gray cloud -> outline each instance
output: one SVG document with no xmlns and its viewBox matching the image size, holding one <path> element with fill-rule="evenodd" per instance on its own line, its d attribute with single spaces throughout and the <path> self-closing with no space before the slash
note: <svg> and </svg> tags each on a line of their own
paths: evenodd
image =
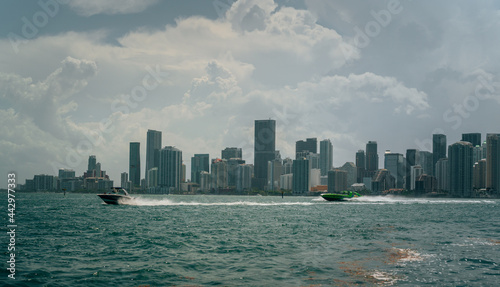
<svg viewBox="0 0 500 287">
<path fill-rule="evenodd" d="M 354 45 L 355 27 L 362 29 L 374 18 L 372 11 L 387 9 L 386 2 L 306 1 L 307 10 L 277 4 L 270 0 L 240 0 L 233 3 L 223 18 L 214 20 L 198 15 L 178 17 L 174 24 L 154 30 L 137 28 L 115 40 L 103 31 L 72 32 L 35 38 L 25 45 L 18 55 L 0 54 L 3 65 L 0 69 L 0 118 L 12 128 L 2 127 L 3 138 L 0 142 L 0 159 L 10 167 L 26 172 L 28 177 L 37 172 L 52 172 L 46 163 L 54 159 L 64 164 L 67 155 L 105 120 L 112 121 L 112 132 L 101 134 L 100 142 L 81 154 L 81 161 L 74 165 L 77 173 L 83 172 L 87 155 L 95 154 L 116 181 L 127 168 L 128 141 L 140 141 L 144 152 L 146 130 L 150 128 L 163 131 L 165 145 L 174 145 L 182 149 L 189 171 L 189 158 L 193 153 L 208 152 L 213 157 L 220 156 L 220 150 L 227 146 L 242 146 L 247 160 L 252 161 L 254 119 L 273 118 L 277 120 L 278 134 L 277 148 L 286 156 L 293 156 L 294 141 L 307 137 L 330 138 L 334 145 L 336 166 L 353 160 L 355 152 L 369 140 L 378 140 L 379 148 L 402 152 L 407 148 L 419 148 L 418 143 L 429 138 L 434 130 L 441 129 L 449 135 L 449 142 L 457 140 L 462 132 L 495 132 L 500 91 L 498 72 L 498 9 L 493 2 L 476 3 L 467 9 L 444 3 L 400 2 L 403 8 L 364 48 Z M 148 73 L 146 68 L 157 67 L 168 76 L 141 101 L 130 103 L 126 99 Z M 102 7 L 86 13 L 116 13 L 110 8 Z M 112 108 L 112 102 L 129 108 L 119 111 Z M 466 108 L 464 116 L 455 111 L 455 106 Z M 0 46 L 10 50 L 8 41 L 0 41 Z M 145 11 L 143 6 L 122 13 Z M 105 44 L 116 41 L 119 45 Z"/>
<path fill-rule="evenodd" d="M 69 6 L 81 15 L 86 16 L 91 16 L 97 14 L 124 14 L 137 13 L 143 11 L 150 6 L 158 2 L 157 0 L 109 0 L 105 1 L 93 0 L 72 0 L 68 2 Z"/>
</svg>

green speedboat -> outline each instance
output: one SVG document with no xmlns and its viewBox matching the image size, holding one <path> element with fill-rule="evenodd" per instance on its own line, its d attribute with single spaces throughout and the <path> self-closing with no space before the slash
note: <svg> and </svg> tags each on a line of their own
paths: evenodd
<svg viewBox="0 0 500 287">
<path fill-rule="evenodd" d="M 332 201 L 339 201 L 351 198 L 360 197 L 361 195 L 356 192 L 348 191 L 340 191 L 342 192 L 334 193 L 326 193 L 321 195 L 325 200 Z"/>
</svg>

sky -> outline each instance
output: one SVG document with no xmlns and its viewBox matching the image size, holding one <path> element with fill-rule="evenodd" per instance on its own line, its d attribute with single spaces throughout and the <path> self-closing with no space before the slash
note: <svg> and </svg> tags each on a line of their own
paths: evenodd
<svg viewBox="0 0 500 287">
<path fill-rule="evenodd" d="M 449 144 L 459 141 L 462 133 L 480 132 L 484 141 L 486 133 L 500 133 L 500 32 L 500 3 L 496 1 L 431 1 L 203 0 L 168 1 L 150 0 L 56 0 L 22 1 L 7 0 L 0 3 L 0 157 L 1 166 L 0 186 L 6 188 L 8 172 L 16 172 L 19 185 L 37 174 L 57 174 L 58 168 L 71 168 L 80 176 L 86 170 L 89 155 L 94 155 L 113 180 L 118 183 L 122 172 L 128 172 L 129 142 L 141 142 L 141 177 L 144 177 L 146 137 L 147 129 L 162 130 L 162 145 L 181 148 L 189 179 L 190 159 L 196 153 L 209 153 L 211 158 L 220 157 L 224 147 L 241 147 L 246 163 L 253 163 L 254 120 L 275 118 L 277 129 L 276 149 L 280 150 L 282 158 L 295 156 L 295 141 L 313 137 L 332 140 L 334 167 L 355 160 L 355 153 L 371 140 L 378 142 L 379 163 L 382 168 L 384 150 L 402 153 L 411 148 L 432 151 L 431 140 L 434 133 L 445 133 Z"/>
</svg>

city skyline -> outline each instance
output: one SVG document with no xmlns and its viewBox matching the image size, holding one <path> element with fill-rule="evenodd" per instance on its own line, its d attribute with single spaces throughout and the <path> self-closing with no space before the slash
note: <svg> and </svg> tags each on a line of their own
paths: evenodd
<svg viewBox="0 0 500 287">
<path fill-rule="evenodd" d="M 405 154 L 399 153 L 386 149 L 383 155 L 384 159 L 380 161 L 377 170 L 369 170 L 368 166 L 369 158 L 376 158 L 378 163 L 379 154 L 383 151 L 378 149 L 377 142 L 371 140 L 366 143 L 366 150 L 361 149 L 354 153 L 351 161 L 347 161 L 342 165 L 336 166 L 332 166 L 329 171 L 338 170 L 343 170 L 346 164 L 352 163 L 353 167 L 357 168 L 358 178 L 355 182 L 363 182 L 363 177 L 371 177 L 375 178 L 376 173 L 382 170 L 388 170 L 394 178 L 394 188 L 405 188 L 409 190 L 415 190 L 413 168 L 418 168 L 419 175 L 423 174 L 431 176 L 434 174 L 434 168 L 426 167 L 427 164 L 432 165 L 434 158 L 432 152 L 418 149 L 407 149 Z M 220 150 L 219 155 L 211 156 L 208 154 L 196 154 L 192 157 L 188 158 L 182 158 L 182 149 L 172 146 L 166 145 L 155 152 L 157 158 L 152 158 L 151 161 L 158 161 L 156 176 L 158 181 L 155 186 L 161 186 L 170 188 L 179 189 L 180 187 L 182 171 L 180 169 L 175 172 L 175 179 L 162 179 L 162 176 L 166 174 L 165 162 L 170 161 L 169 157 L 173 150 L 176 154 L 175 165 L 173 160 L 169 169 L 179 168 L 189 161 L 192 165 L 195 160 L 197 165 L 199 165 L 198 172 L 204 171 L 212 176 L 212 169 L 208 167 L 210 161 L 212 165 L 223 160 L 229 162 L 236 160 L 234 170 L 228 174 L 228 170 L 225 171 L 226 176 L 233 177 L 233 187 L 237 186 L 235 180 L 237 175 L 236 168 L 239 164 L 255 165 L 252 163 L 248 163 L 245 158 L 240 156 L 244 154 L 241 148 L 235 147 L 226 147 Z M 321 161 L 321 153 L 310 153 L 306 150 L 301 153 L 297 153 L 297 147 L 294 154 L 297 158 L 288 157 L 288 156 L 281 158 L 280 150 L 276 148 L 274 141 L 276 127 L 273 119 L 255 120 L 255 125 L 259 127 L 258 132 L 255 133 L 255 137 L 260 139 L 263 144 L 254 148 L 273 155 L 273 159 L 270 159 L 266 162 L 265 181 L 269 175 L 267 171 L 268 165 L 275 157 L 279 162 L 284 164 L 287 160 L 295 162 L 296 160 L 300 163 L 307 162 L 309 169 L 313 168 L 318 170 L 318 176 L 320 175 Z M 467 184 L 472 185 L 472 175 L 473 165 L 481 159 L 485 159 L 492 156 L 491 152 L 477 157 L 477 160 L 473 160 L 472 144 L 462 140 L 467 134 L 462 134 L 461 139 L 446 145 L 446 150 L 450 151 L 454 146 L 462 146 L 466 144 L 470 145 L 469 159 L 472 164 L 469 168 L 471 173 Z M 496 138 L 490 142 L 491 137 L 500 135 L 496 133 L 487 133 L 482 141 L 481 139 L 482 146 L 477 146 L 482 148 L 489 146 L 496 150 L 499 146 Z M 100 171 L 102 163 L 97 161 L 95 155 L 90 155 L 88 159 L 88 165 L 87 172 L 91 172 L 94 169 Z M 147 135 L 147 140 L 161 142 L 162 131 L 148 130 Z M 493 162 L 493 167 L 488 167 L 489 173 L 484 174 L 500 174 L 496 168 L 497 152 L 490 162 Z M 309 149 L 315 150 L 313 143 L 316 145 L 316 152 L 319 145 L 316 138 L 307 138 Z M 184 170 L 186 176 L 185 180 L 190 182 L 201 183 L 193 180 L 193 170 Z M 485 177 L 485 186 L 496 188 L 500 180 L 493 181 Z M 256 176 L 252 180 L 252 187 L 257 187 L 262 190 L 267 189 L 267 184 L 262 185 L 255 181 Z M 469 197 L 470 194 L 459 193 L 450 190 L 450 194 Z M 402 186 L 402 182 L 405 177 L 412 177 L 412 183 L 406 180 L 406 186 Z M 137 149 L 140 145 L 140 142 L 130 142 L 130 149 L 134 145 Z M 305 180 L 308 184 L 309 188 L 313 187 L 308 174 Z M 62 171 L 66 172 L 70 171 L 74 174 L 80 174 L 72 170 L 59 169 L 59 175 Z M 144 171 L 144 177 L 141 172 L 140 179 L 146 180 L 147 171 Z M 122 184 L 124 174 L 131 176 L 126 172 L 121 172 L 120 177 Z M 437 137 L 446 139 L 446 135 L 436 134 L 433 138 Z M 320 142 L 332 145 L 329 139 L 325 139 Z M 297 140 L 295 145 L 307 143 L 303 140 Z M 482 137 L 482 133 L 474 133 L 476 139 Z M 445 153 L 444 157 L 441 153 L 439 159 L 449 159 Z M 310 166 L 311 156 L 315 159 L 315 163 Z M 364 167 L 356 166 L 358 162 L 364 163 Z M 461 181 L 454 184 L 458 187 L 463 185 Z M 33 176 L 50 175 L 50 174 L 41 173 Z M 304 173 L 303 167 L 298 167 L 301 171 L 299 172 Z M 150 186 L 140 186 L 145 190 Z M 130 151 L 130 159 L 132 159 L 132 148 Z M 109 179 L 119 182 L 118 180 L 110 177 Z M 361 161 L 357 158 L 361 154 L 362 156 Z M 142 165 L 139 158 L 138 166 Z M 168 192 L 167 188 L 161 192 Z M 301 185 L 305 183 L 300 179 Z M 233 159 L 230 155 L 237 156 Z M 224 186 L 229 186 L 227 181 Z M 366 153 L 367 149 L 371 152 Z M 190 174 L 191 178 L 186 177 Z M 406 170 L 402 169 L 406 166 Z M 444 142 L 440 140 L 439 143 Z M 450 166 L 449 169 L 453 170 Z"/>
<path fill-rule="evenodd" d="M 36 174 L 44 173 L 57 175 L 59 168 L 73 169 L 79 174 L 87 170 L 88 155 L 96 155 L 111 178 L 118 182 L 122 172 L 129 172 L 129 142 L 140 142 L 141 178 L 145 177 L 148 129 L 162 131 L 162 145 L 181 148 L 189 176 L 190 159 L 194 154 L 207 153 L 213 158 L 226 147 L 239 147 L 247 163 L 253 164 L 254 120 L 273 118 L 276 122 L 276 148 L 283 158 L 294 158 L 296 141 L 309 138 L 330 139 L 333 145 L 333 167 L 354 161 L 353 155 L 369 141 L 377 141 L 380 168 L 384 149 L 405 155 L 407 149 L 432 150 L 434 134 L 446 134 L 448 145 L 461 140 L 462 134 L 477 133 L 498 133 L 500 93 L 500 56 L 496 50 L 500 41 L 498 33 L 500 3 L 492 1 L 479 3 L 448 1 L 429 3 L 418 1 L 354 1 L 268 0 L 160 1 L 94 2 L 45 0 L 41 1 L 5 1 L 0 4 L 0 49 L 0 118 L 2 122 L 0 146 L 1 173 L 15 172 L 20 183 Z M 8 179 L 0 176 L 0 186 L 6 186 Z"/>
</svg>

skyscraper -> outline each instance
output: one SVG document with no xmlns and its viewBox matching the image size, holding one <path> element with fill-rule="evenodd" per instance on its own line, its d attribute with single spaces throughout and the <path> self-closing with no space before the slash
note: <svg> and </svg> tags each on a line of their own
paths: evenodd
<svg viewBox="0 0 500 287">
<path fill-rule="evenodd" d="M 90 173 L 94 170 L 96 169 L 96 163 L 97 165 L 96 156 L 94 155 L 90 155 L 88 161 L 88 168 L 87 172 Z"/>
<path fill-rule="evenodd" d="M 353 162 L 347 162 L 339 169 L 345 171 L 347 174 L 347 187 L 349 187 L 355 183 L 356 183 L 357 177 L 357 169 Z"/>
<path fill-rule="evenodd" d="M 411 167 L 416 165 L 419 161 L 419 150 L 417 149 L 407 149 L 406 154 L 406 186 L 406 190 L 411 190 L 412 185 L 411 174 Z"/>
<path fill-rule="evenodd" d="M 378 170 L 378 159 L 379 161 L 377 150 L 377 142 L 375 141 L 369 141 L 366 145 L 366 159 L 365 163 L 366 171 L 372 175 Z"/>
<path fill-rule="evenodd" d="M 339 169 L 335 169 L 328 171 L 328 192 L 339 192 L 344 190 L 347 189 L 347 172 Z"/>
<path fill-rule="evenodd" d="M 481 146 L 481 133 L 465 133 L 463 134 L 462 135 L 462 141 L 470 142 L 474 148 L 476 146 Z"/>
<path fill-rule="evenodd" d="M 365 172 L 365 152 L 362 150 L 358 150 L 358 151 L 356 154 L 356 158 L 357 176 L 357 183 L 362 183 Z"/>
<path fill-rule="evenodd" d="M 122 172 L 121 175 L 121 187 L 127 189 L 129 189 L 128 182 L 129 182 L 128 177 L 128 173 L 126 172 Z"/>
<path fill-rule="evenodd" d="M 132 181 L 133 186 L 137 187 L 140 186 L 141 175 L 140 154 L 140 143 L 138 142 L 130 142 L 129 161 L 129 176 L 131 183 Z"/>
<path fill-rule="evenodd" d="M 268 162 L 268 169 L 267 184 L 266 188 L 270 191 L 275 190 L 279 190 L 280 180 L 280 176 L 282 175 L 283 169 L 282 162 L 279 158 L 274 160 Z"/>
<path fill-rule="evenodd" d="M 212 189 L 218 190 L 220 189 L 224 189 L 228 187 L 228 176 L 227 161 L 223 159 L 218 159 L 218 158 L 212 160 L 211 167 L 212 181 L 211 179 L 212 185 Z"/>
<path fill-rule="evenodd" d="M 442 158 L 446 158 L 446 152 L 447 144 L 446 135 L 440 134 L 433 134 L 433 148 L 432 152 L 433 156 L 433 167 L 435 170 L 435 166 L 438 160 Z M 433 175 L 437 177 L 436 172 L 433 172 Z"/>
<path fill-rule="evenodd" d="M 146 167 L 145 171 L 147 176 L 149 170 L 155 167 L 159 167 L 160 155 L 161 144 L 162 140 L 161 139 L 162 135 L 161 131 L 148 130 L 147 134 L 146 153 Z M 146 182 L 149 182 L 147 178 L 146 177 Z"/>
<path fill-rule="evenodd" d="M 404 158 L 402 154 L 398 153 L 393 153 L 387 152 L 385 153 L 384 164 L 384 168 L 388 170 L 390 173 L 395 179 L 395 187 L 399 189 L 403 188 L 404 180 L 406 174 L 404 164 Z"/>
<path fill-rule="evenodd" d="M 395 178 L 390 173 L 387 169 L 379 169 L 375 174 L 373 177 L 371 184 L 371 189 L 373 193 L 381 193 L 385 191 L 387 191 L 395 187 Z"/>
<path fill-rule="evenodd" d="M 245 164 L 245 160 L 243 160 L 240 158 L 231 158 L 226 160 L 227 162 L 227 169 L 228 185 L 231 189 L 236 187 L 237 177 L 237 169 L 239 165 Z"/>
<path fill-rule="evenodd" d="M 433 160 L 433 155 L 431 152 L 427 151 L 420 151 L 419 154 L 419 161 L 416 163 L 421 166 L 423 170 L 423 174 L 432 175 L 434 174 L 434 170 L 433 165 L 434 167 Z"/>
<path fill-rule="evenodd" d="M 224 159 L 228 160 L 232 158 L 237 158 L 242 159 L 242 150 L 241 148 L 231 147 L 226 147 L 221 153 L 221 158 Z"/>
<path fill-rule="evenodd" d="M 461 197 L 471 197 L 472 193 L 473 179 L 472 145 L 470 142 L 469 142 L 460 141 L 453 144 L 448 147 L 450 183 L 450 192 L 452 196 Z"/>
<path fill-rule="evenodd" d="M 320 142 L 320 165 L 321 175 L 323 176 L 327 175 L 329 170 L 332 168 L 333 162 L 333 147 L 331 142 L 329 139 L 325 139 Z"/>
<path fill-rule="evenodd" d="M 481 159 L 474 164 L 473 171 L 473 188 L 476 189 L 481 189 L 486 188 L 486 159 Z"/>
<path fill-rule="evenodd" d="M 303 152 L 316 153 L 317 153 L 317 138 L 307 138 L 306 141 L 302 140 L 296 142 L 296 159 L 301 156 L 299 154 Z"/>
<path fill-rule="evenodd" d="M 293 185 L 292 190 L 293 188 L 293 194 L 298 195 L 304 195 L 308 193 L 309 189 L 310 181 L 309 176 L 310 178 L 310 167 L 309 160 L 305 159 L 298 159 L 293 161 Z"/>
<path fill-rule="evenodd" d="M 486 169 L 486 187 L 492 190 L 496 195 L 500 195 L 500 138 L 500 134 L 487 134 L 487 146 Z"/>
<path fill-rule="evenodd" d="M 270 120 L 255 120 L 254 155 L 254 179 L 253 186 L 261 190 L 263 190 L 266 184 L 267 177 L 268 171 L 268 161 L 275 159 L 276 155 L 275 149 L 276 133 L 275 135 L 276 128 L 276 124 L 275 120 L 268 119 Z"/>
<path fill-rule="evenodd" d="M 195 154 L 191 159 L 191 182 L 201 184 L 200 172 L 202 171 L 209 172 L 209 154 Z"/>
<path fill-rule="evenodd" d="M 424 172 L 422 167 L 419 165 L 413 165 L 415 166 L 411 166 L 411 180 L 410 185 L 411 183 L 410 190 L 415 190 L 415 185 L 416 181 L 423 173 Z"/>
<path fill-rule="evenodd" d="M 182 173 L 182 151 L 174 147 L 170 146 L 166 146 L 166 147 L 160 150 L 160 156 L 158 172 L 158 179 L 160 188 L 164 191 L 179 190 L 181 181 Z"/>
<path fill-rule="evenodd" d="M 448 159 L 446 158 L 442 158 L 440 159 L 439 159 L 435 166 L 435 171 L 437 182 L 438 190 L 442 191 L 449 191 L 449 166 Z"/>
<path fill-rule="evenodd" d="M 247 191 L 251 189 L 251 181 L 253 165 L 243 164 L 242 164 L 237 167 L 236 178 L 236 189 L 238 192 L 242 192 Z"/>
</svg>

